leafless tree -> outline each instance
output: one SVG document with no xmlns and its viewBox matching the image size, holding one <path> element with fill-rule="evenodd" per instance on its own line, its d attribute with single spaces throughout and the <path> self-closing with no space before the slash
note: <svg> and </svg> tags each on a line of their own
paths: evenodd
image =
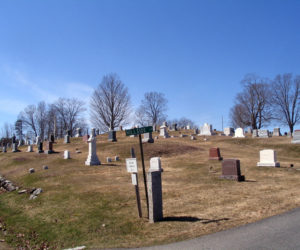
<svg viewBox="0 0 300 250">
<path fill-rule="evenodd" d="M 264 79 L 252 74 L 248 74 L 242 81 L 243 91 L 237 94 L 234 107 L 232 108 L 230 113 L 232 124 L 238 125 L 241 127 L 245 127 L 250 126 L 254 129 L 259 129 L 264 126 L 268 125 L 272 119 L 270 89 L 267 79 Z"/>
<path fill-rule="evenodd" d="M 11 138 L 13 136 L 14 130 L 14 126 L 12 124 L 6 123 L 5 123 L 2 128 L 1 131 L 1 137 L 6 138 Z"/>
<path fill-rule="evenodd" d="M 23 122 L 24 127 L 28 130 L 30 130 L 34 132 L 35 138 L 38 134 L 38 130 L 37 132 L 38 126 L 36 118 L 37 109 L 35 105 L 28 105 L 19 115 L 19 120 L 20 118 Z"/>
<path fill-rule="evenodd" d="M 52 105 L 55 110 L 61 125 L 61 131 L 64 130 L 70 130 L 72 136 L 75 131 L 77 124 L 78 120 L 80 120 L 82 113 L 86 110 L 84 106 L 84 102 L 79 100 L 75 98 L 70 99 L 68 98 L 60 98 Z"/>
<path fill-rule="evenodd" d="M 289 128 L 291 133 L 293 133 L 295 125 L 299 122 L 300 118 L 300 97 L 299 93 L 300 89 L 300 76 L 298 76 L 293 79 L 292 74 L 284 74 L 282 75 L 277 75 L 272 83 L 272 100 L 273 108 L 275 116 L 275 120 L 280 121 L 283 125 L 287 125 Z"/>
<path fill-rule="evenodd" d="M 173 119 L 168 121 L 168 123 L 171 127 L 174 123 L 175 125 L 176 123 L 178 128 L 185 127 L 189 125 L 193 128 L 193 127 L 197 127 L 196 126 L 195 122 L 190 119 L 185 117 L 181 117 L 180 119 Z"/>
<path fill-rule="evenodd" d="M 109 129 L 113 130 L 121 125 L 126 125 L 128 121 L 130 112 L 130 97 L 127 89 L 119 78 L 117 74 L 112 74 L 112 73 L 104 76 L 101 82 L 98 86 L 94 91 L 91 97 L 90 107 L 91 113 L 91 123 L 102 131 L 106 131 Z"/>
<path fill-rule="evenodd" d="M 160 124 L 164 121 L 166 120 L 167 114 L 166 116 L 167 104 L 168 102 L 163 93 L 153 92 L 148 92 L 144 94 L 144 98 L 141 102 L 141 104 L 137 110 L 136 113 L 136 119 L 137 123 L 144 126 L 145 125 L 156 125 Z"/>
</svg>

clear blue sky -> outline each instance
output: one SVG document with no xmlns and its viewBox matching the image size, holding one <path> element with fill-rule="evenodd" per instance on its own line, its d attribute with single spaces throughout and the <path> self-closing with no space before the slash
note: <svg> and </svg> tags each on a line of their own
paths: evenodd
<svg viewBox="0 0 300 250">
<path fill-rule="evenodd" d="M 172 119 L 184 116 L 193 120 L 200 126 L 205 122 L 212 123 L 214 128 L 220 129 L 222 114 L 225 126 L 229 125 L 228 115 L 236 94 L 241 90 L 240 81 L 246 73 L 255 73 L 261 76 L 272 78 L 277 74 L 287 73 L 300 74 L 300 1 L 282 0 L 278 1 L 254 0 L 209 0 L 204 1 L 176 0 L 153 1 L 131 0 L 109 1 L 93 0 L 48 0 L 27 1 L 21 0 L 0 0 L 0 127 L 6 122 L 13 123 L 21 110 L 29 104 L 35 104 L 40 101 L 52 102 L 59 97 L 78 97 L 89 103 L 89 97 L 104 75 L 111 72 L 117 73 L 128 88 L 134 107 L 138 106 L 145 92 L 152 91 L 163 92 L 169 101 L 168 117 Z"/>
</svg>

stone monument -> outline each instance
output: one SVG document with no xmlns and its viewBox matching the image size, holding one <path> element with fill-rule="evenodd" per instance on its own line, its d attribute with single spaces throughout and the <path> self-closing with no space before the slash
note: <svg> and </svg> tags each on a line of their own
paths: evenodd
<svg viewBox="0 0 300 250">
<path fill-rule="evenodd" d="M 81 128 L 76 128 L 76 133 L 75 137 L 82 137 L 82 135 Z"/>
<path fill-rule="evenodd" d="M 240 160 L 236 159 L 224 159 L 222 163 L 222 175 L 220 178 L 233 180 L 240 181 L 244 181 L 245 179 L 245 177 L 241 175 L 240 166 Z"/>
<path fill-rule="evenodd" d="M 224 134 L 227 136 L 233 136 L 234 134 L 234 128 L 229 127 L 225 127 L 227 128 L 224 128 Z"/>
<path fill-rule="evenodd" d="M 101 163 L 98 158 L 96 150 L 96 142 L 95 129 L 93 128 L 91 132 L 91 136 L 88 140 L 89 147 L 89 151 L 87 159 L 85 163 L 85 165 L 91 166 L 94 165 L 101 165 Z"/>
<path fill-rule="evenodd" d="M 273 131 L 273 136 L 282 136 L 280 130 L 280 128 L 274 128 Z"/>
<path fill-rule="evenodd" d="M 200 135 L 210 136 L 214 134 L 212 130 L 212 125 L 208 124 L 209 123 L 203 123 L 205 124 L 201 127 L 200 128 Z"/>
<path fill-rule="evenodd" d="M 108 141 L 112 142 L 116 142 L 117 140 L 116 135 L 116 131 L 112 130 L 111 130 L 109 131 L 108 132 Z"/>
<path fill-rule="evenodd" d="M 293 137 L 291 143 L 296 144 L 300 144 L 300 130 L 295 130 L 293 133 Z"/>
<path fill-rule="evenodd" d="M 158 136 L 161 136 L 165 138 L 169 138 L 169 136 L 167 130 L 167 126 L 166 125 L 162 125 L 160 128 L 160 135 Z"/>
<path fill-rule="evenodd" d="M 209 153 L 209 159 L 212 160 L 222 160 L 222 158 L 220 154 L 220 149 L 218 148 L 210 148 Z"/>
<path fill-rule="evenodd" d="M 235 138 L 245 138 L 244 132 L 243 128 L 237 128 L 235 131 L 234 139 Z"/>
<path fill-rule="evenodd" d="M 152 137 L 152 132 L 148 133 L 144 133 L 143 136 L 142 142 L 145 143 L 154 143 L 154 139 Z"/>
<path fill-rule="evenodd" d="M 265 166 L 276 167 L 280 167 L 280 163 L 278 162 L 277 161 L 277 156 L 276 151 L 275 151 L 271 149 L 260 150 L 260 162 L 257 163 L 257 166 Z"/>
<path fill-rule="evenodd" d="M 270 131 L 266 130 L 259 129 L 258 132 L 258 137 L 261 138 L 269 138 L 269 132 Z"/>
</svg>

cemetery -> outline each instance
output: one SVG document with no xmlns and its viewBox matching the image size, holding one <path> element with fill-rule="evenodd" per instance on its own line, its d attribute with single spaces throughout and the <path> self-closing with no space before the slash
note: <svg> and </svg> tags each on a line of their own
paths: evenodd
<svg viewBox="0 0 300 250">
<path fill-rule="evenodd" d="M 8 233 L 7 242 L 13 246 L 24 245 L 27 241 L 32 246 L 47 246 L 51 249 L 61 249 L 84 245 L 90 248 L 137 247 L 168 243 L 200 236 L 246 224 L 287 211 L 300 205 L 300 192 L 298 186 L 300 175 L 300 145 L 291 143 L 291 138 L 284 136 L 253 138 L 251 134 L 236 130 L 235 138 L 210 134 L 208 141 L 198 136 L 195 141 L 188 136 L 191 132 L 184 129 L 167 128 L 164 124 L 159 131 L 145 134 L 142 141 L 148 193 L 149 217 L 147 206 L 139 141 L 139 137 L 131 137 L 122 130 L 98 135 L 97 131 L 92 130 L 91 137 L 79 132 L 73 137 L 65 134 L 61 139 L 55 140 L 54 149 L 49 144 L 38 139 L 38 145 L 21 145 L 14 154 L 9 147 L 6 153 L 0 152 L 1 193 L 0 198 L 0 218 L 4 220 Z M 131 149 L 133 147 L 137 161 L 136 180 L 126 170 L 126 159 L 132 158 Z M 138 212 L 136 197 L 136 187 L 139 191 L 141 208 L 141 219 Z M 56 154 L 40 153 L 45 151 L 54 150 Z M 229 128 L 227 133 L 233 135 L 233 129 Z M 133 185 L 133 181 L 138 182 L 138 186 Z M 216 131 L 217 135 L 224 131 Z"/>
</svg>

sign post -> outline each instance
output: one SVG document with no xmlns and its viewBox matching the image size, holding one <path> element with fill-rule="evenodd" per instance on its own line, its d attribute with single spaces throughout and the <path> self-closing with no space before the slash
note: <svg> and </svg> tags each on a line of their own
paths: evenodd
<svg viewBox="0 0 300 250">
<path fill-rule="evenodd" d="M 153 131 L 153 127 L 151 126 L 147 126 L 149 127 L 136 128 L 125 130 L 126 134 L 126 136 L 135 135 L 139 135 L 139 140 L 142 163 L 143 173 L 144 182 L 145 192 L 147 207 L 147 216 L 149 219 L 149 209 L 148 192 L 146 178 L 146 176 L 144 160 L 143 148 L 142 143 L 141 134 L 154 132 Z"/>
</svg>

